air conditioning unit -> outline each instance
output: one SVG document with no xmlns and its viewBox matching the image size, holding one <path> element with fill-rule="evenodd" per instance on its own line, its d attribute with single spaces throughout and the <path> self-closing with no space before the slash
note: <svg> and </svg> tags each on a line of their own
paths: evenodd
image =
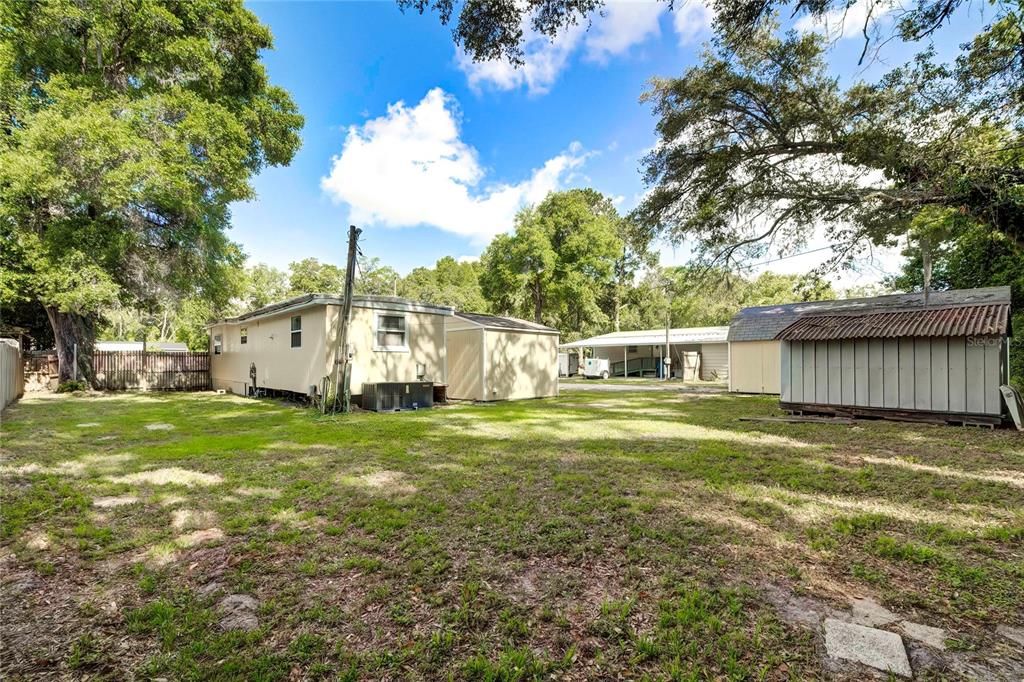
<svg viewBox="0 0 1024 682">
<path fill-rule="evenodd" d="M 365 410 L 382 412 L 417 409 L 433 406 L 433 382 L 416 381 L 418 382 L 391 382 L 363 383 L 362 388 L 361 407 Z"/>
</svg>

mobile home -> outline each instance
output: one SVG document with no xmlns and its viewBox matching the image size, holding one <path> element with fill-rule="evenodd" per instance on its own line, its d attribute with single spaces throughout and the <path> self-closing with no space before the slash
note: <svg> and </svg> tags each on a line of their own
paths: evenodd
<svg viewBox="0 0 1024 682">
<path fill-rule="evenodd" d="M 333 377 L 338 355 L 338 341 L 340 337 L 343 297 L 324 294 L 306 294 L 210 324 L 211 378 L 214 387 L 242 395 L 252 395 L 270 391 L 289 394 L 310 395 L 321 392 L 325 377 Z M 451 308 L 417 303 L 396 297 L 356 295 L 352 300 L 352 321 L 348 337 L 352 365 L 351 386 L 353 395 L 362 396 L 364 385 L 385 382 L 420 382 L 447 383 L 448 375 L 445 329 L 454 314 Z"/>
</svg>

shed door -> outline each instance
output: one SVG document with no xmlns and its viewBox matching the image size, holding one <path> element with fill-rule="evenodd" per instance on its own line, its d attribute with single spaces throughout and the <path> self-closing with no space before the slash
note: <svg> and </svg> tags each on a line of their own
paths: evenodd
<svg viewBox="0 0 1024 682">
<path fill-rule="evenodd" d="M 730 374 L 733 391 L 752 393 L 780 393 L 781 359 L 780 342 L 771 340 L 767 341 L 739 342 L 730 345 Z"/>
</svg>

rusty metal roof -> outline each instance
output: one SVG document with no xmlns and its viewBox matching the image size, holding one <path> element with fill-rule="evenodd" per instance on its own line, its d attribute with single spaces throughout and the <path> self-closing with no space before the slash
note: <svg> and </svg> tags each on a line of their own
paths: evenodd
<svg viewBox="0 0 1024 682">
<path fill-rule="evenodd" d="M 860 313 L 804 315 L 777 334 L 776 338 L 781 340 L 820 341 L 859 338 L 886 338 L 909 337 L 1007 335 L 1010 330 L 1010 303 L 990 304 L 960 305 Z"/>
<path fill-rule="evenodd" d="M 768 340 L 775 339 L 779 333 L 798 319 L 808 315 L 864 314 L 911 309 L 926 310 L 969 305 L 992 304 L 1009 304 L 1011 300 L 1011 289 L 1007 286 L 971 289 L 931 291 L 927 305 L 922 292 L 894 294 L 865 298 L 805 302 L 744 308 L 737 313 L 730 324 L 728 338 L 729 342 Z"/>
</svg>

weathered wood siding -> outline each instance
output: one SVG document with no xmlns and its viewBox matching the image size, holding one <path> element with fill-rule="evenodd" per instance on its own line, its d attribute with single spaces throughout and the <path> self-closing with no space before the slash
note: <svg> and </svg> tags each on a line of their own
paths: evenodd
<svg viewBox="0 0 1024 682">
<path fill-rule="evenodd" d="M 922 337 L 891 339 L 860 339 L 836 341 L 782 341 L 781 346 L 781 393 L 783 403 L 811 404 L 991 415 L 1000 415 L 1002 407 L 999 386 L 1007 381 L 1007 342 L 1004 337 Z"/>
</svg>

